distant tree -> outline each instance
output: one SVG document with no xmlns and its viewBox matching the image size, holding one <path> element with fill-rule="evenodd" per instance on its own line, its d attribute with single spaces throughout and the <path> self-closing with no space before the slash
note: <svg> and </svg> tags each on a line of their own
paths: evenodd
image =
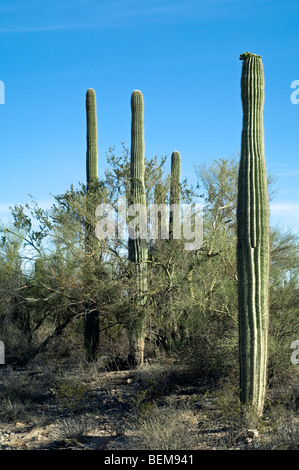
<svg viewBox="0 0 299 470">
<path fill-rule="evenodd" d="M 291 383 L 295 384 L 298 377 L 290 358 L 290 344 L 299 337 L 299 323 L 298 306 L 299 284 L 299 238 L 297 234 L 290 231 L 284 231 L 278 227 L 273 227 L 271 233 L 271 252 L 270 315 L 269 373 L 269 380 L 271 387 L 279 387 L 283 384 Z"/>
</svg>

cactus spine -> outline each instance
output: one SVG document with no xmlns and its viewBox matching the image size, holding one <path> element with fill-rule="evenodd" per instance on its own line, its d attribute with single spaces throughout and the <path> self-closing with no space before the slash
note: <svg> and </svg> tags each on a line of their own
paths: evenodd
<svg viewBox="0 0 299 470">
<path fill-rule="evenodd" d="M 181 159 L 179 151 L 173 151 L 171 158 L 171 168 L 170 191 L 170 197 L 169 201 L 170 205 L 169 231 L 169 239 L 171 240 L 177 238 L 175 232 L 176 232 L 174 223 L 180 224 L 180 188 L 181 166 Z"/>
<path fill-rule="evenodd" d="M 98 251 L 98 244 L 95 235 L 95 209 L 93 199 L 93 192 L 97 190 L 95 188 L 98 181 L 98 161 L 97 138 L 96 94 L 94 90 L 90 88 L 86 93 L 86 115 L 87 131 L 86 135 L 87 139 L 86 165 L 87 187 L 87 211 L 86 238 L 86 254 L 90 256 L 96 256 Z M 95 361 L 96 359 L 99 342 L 99 315 L 98 311 L 94 309 L 92 305 L 86 305 L 86 311 L 84 321 L 84 331 L 86 352 L 88 361 Z"/>
<path fill-rule="evenodd" d="M 269 208 L 266 169 L 264 153 L 263 111 L 264 99 L 264 86 L 263 65 L 260 57 L 246 52 L 239 57 L 242 61 L 241 92 L 243 111 L 243 122 L 240 163 L 238 181 L 237 226 L 237 244 L 239 319 L 240 376 L 241 396 L 241 403 L 252 405 L 258 415 L 262 414 L 265 399 L 267 370 L 268 316 L 269 256 Z"/>
<path fill-rule="evenodd" d="M 145 309 L 147 286 L 147 266 L 148 252 L 147 241 L 139 236 L 135 239 L 129 236 L 128 253 L 129 260 L 133 263 L 133 267 L 136 292 L 134 294 L 134 306 L 133 313 L 134 317 L 132 320 L 129 333 L 130 337 L 129 363 L 134 367 L 142 365 L 144 361 L 145 314 Z M 131 96 L 131 110 L 132 114 L 131 131 L 131 164 L 130 168 L 131 184 L 131 204 L 138 204 L 144 208 L 144 214 L 146 214 L 146 199 L 144 175 L 145 173 L 145 164 L 144 127 L 144 107 L 143 94 L 138 90 L 134 90 Z"/>
</svg>

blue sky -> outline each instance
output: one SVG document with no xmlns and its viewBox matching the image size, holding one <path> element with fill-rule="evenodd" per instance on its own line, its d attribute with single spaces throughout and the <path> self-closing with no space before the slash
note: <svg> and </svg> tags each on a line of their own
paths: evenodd
<svg viewBox="0 0 299 470">
<path fill-rule="evenodd" d="M 1 177 L 0 194 L 0 217 L 6 221 L 8 205 L 27 202 L 29 193 L 45 207 L 52 202 L 51 194 L 59 194 L 85 180 L 86 125 L 85 120 L 85 94 L 88 87 L 94 88 L 97 95 L 98 121 L 99 171 L 104 167 L 107 148 L 114 146 L 120 151 L 120 141 L 130 145 L 130 97 L 134 88 L 142 91 L 145 103 L 145 134 L 146 156 L 170 155 L 174 149 L 180 151 L 182 160 L 182 176 L 195 183 L 194 164 L 209 163 L 218 158 L 239 158 L 242 118 L 240 91 L 241 62 L 239 54 L 248 51 L 262 55 L 265 77 L 265 106 L 264 110 L 265 150 L 268 171 L 276 176 L 278 193 L 271 205 L 271 223 L 299 232 L 299 131 L 299 105 L 291 103 L 291 83 L 299 78 L 299 5 L 297 1 L 239 0 L 51 0 L 0 0 L 0 79 L 5 85 L 5 104 L 0 106 Z"/>
</svg>

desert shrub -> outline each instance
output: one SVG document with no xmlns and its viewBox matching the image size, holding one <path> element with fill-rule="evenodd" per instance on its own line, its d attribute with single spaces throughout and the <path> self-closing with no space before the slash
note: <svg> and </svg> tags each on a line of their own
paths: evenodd
<svg viewBox="0 0 299 470">
<path fill-rule="evenodd" d="M 29 415 L 30 415 L 29 410 L 29 406 L 25 403 L 13 400 L 6 396 L 0 398 L 0 405 L 1 409 L 0 414 L 0 423 L 9 423 L 18 421 L 27 420 Z"/>
<path fill-rule="evenodd" d="M 299 446 L 299 422 L 298 417 L 295 412 L 287 408 L 281 404 L 276 404 L 272 406 L 268 406 L 263 423 L 260 446 L 261 449 L 274 450 L 298 450 Z"/>
<path fill-rule="evenodd" d="M 135 395 L 131 398 L 130 402 L 131 410 L 131 414 L 134 413 L 136 421 L 142 421 L 153 412 L 156 408 L 156 404 L 153 400 L 151 396 L 151 388 L 146 389 L 137 391 Z"/>
<path fill-rule="evenodd" d="M 91 417 L 87 415 L 82 415 L 80 416 L 75 416 L 67 417 L 62 419 L 57 423 L 58 437 L 61 439 L 65 439 L 76 440 L 78 441 L 84 437 L 96 424 L 95 420 Z"/>
<path fill-rule="evenodd" d="M 17 371 L 7 369 L 4 374 L 4 370 L 2 373 L 0 388 L 0 401 L 2 406 L 0 408 L 0 420 L 5 422 L 20 419 L 28 418 L 32 413 L 36 404 L 40 403 L 45 399 L 48 389 L 48 385 L 45 380 Z"/>
<path fill-rule="evenodd" d="M 131 449 L 146 450 L 189 450 L 199 448 L 198 437 L 194 425 L 194 414 L 191 409 L 180 407 L 171 406 L 160 408 L 152 409 L 150 414 L 146 416 L 130 429 L 130 436 L 125 446 Z"/>
<path fill-rule="evenodd" d="M 180 387 L 184 387 L 190 385 L 194 386 L 200 382 L 200 373 L 193 363 L 186 364 L 183 360 L 173 362 L 172 360 L 168 360 L 165 357 L 163 363 L 158 362 L 145 366 L 134 374 L 138 390 L 147 391 L 146 396 L 147 399 L 159 401 L 160 399 L 162 400 L 169 395 L 178 391 Z"/>
<path fill-rule="evenodd" d="M 61 382 L 57 384 L 56 391 L 56 396 L 59 404 L 69 410 L 73 412 L 80 412 L 85 406 L 88 402 L 89 398 L 88 393 L 88 385 L 77 379 L 72 380 L 66 380 Z"/>
</svg>

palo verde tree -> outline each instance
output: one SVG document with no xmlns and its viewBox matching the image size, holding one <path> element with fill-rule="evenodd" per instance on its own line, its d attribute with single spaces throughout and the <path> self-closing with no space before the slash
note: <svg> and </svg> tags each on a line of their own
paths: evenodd
<svg viewBox="0 0 299 470">
<path fill-rule="evenodd" d="M 265 399 L 267 376 L 269 308 L 268 302 L 269 296 L 269 211 L 268 192 L 264 151 L 263 109 L 264 101 L 264 83 L 263 66 L 261 57 L 250 53 L 246 53 L 239 56 L 242 61 L 241 94 L 243 109 L 243 123 L 238 185 L 237 220 L 237 253 L 238 275 L 240 371 L 241 402 L 252 406 L 258 416 L 262 413 Z"/>
</svg>

